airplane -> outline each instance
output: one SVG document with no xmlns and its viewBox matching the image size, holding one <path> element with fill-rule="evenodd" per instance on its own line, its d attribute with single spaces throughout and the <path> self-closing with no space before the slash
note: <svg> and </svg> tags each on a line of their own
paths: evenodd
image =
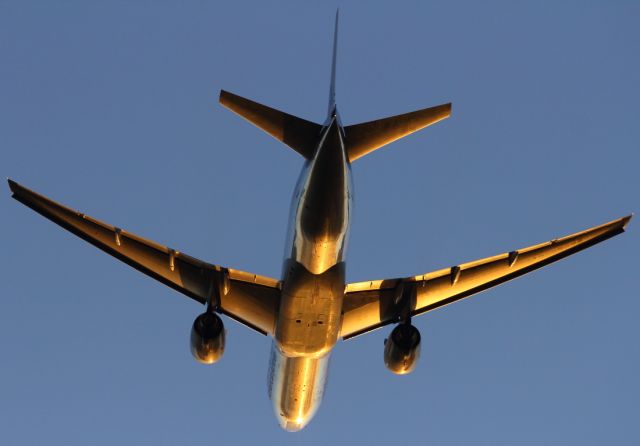
<svg viewBox="0 0 640 446">
<path fill-rule="evenodd" d="M 300 154 L 304 164 L 293 194 L 285 258 L 280 280 L 205 262 L 64 206 L 9 179 L 9 185 L 13 198 L 100 249 L 205 306 L 204 312 L 195 318 L 190 335 L 191 351 L 196 361 L 212 365 L 224 356 L 226 331 L 220 313 L 273 340 L 268 369 L 268 393 L 280 426 L 288 431 L 299 431 L 307 425 L 319 408 L 323 397 L 331 352 L 338 340 L 348 340 L 390 324 L 395 325 L 384 344 L 384 364 L 393 373 L 402 375 L 413 371 L 418 361 L 421 345 L 420 331 L 410 322 L 412 318 L 473 295 L 540 268 L 624 232 L 631 215 L 551 241 L 419 275 L 353 283 L 346 283 L 346 252 L 352 208 L 351 164 L 360 158 L 392 142 L 449 117 L 451 112 L 450 103 L 363 123 L 343 126 L 337 107 L 335 86 L 338 32 L 338 16 L 336 12 L 334 29 L 328 112 L 323 125 L 308 121 L 222 90 L 219 97 L 220 103 Z"/>
</svg>

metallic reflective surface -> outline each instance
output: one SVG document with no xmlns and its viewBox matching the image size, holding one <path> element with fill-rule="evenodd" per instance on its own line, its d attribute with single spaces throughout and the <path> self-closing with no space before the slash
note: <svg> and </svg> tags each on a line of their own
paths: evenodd
<svg viewBox="0 0 640 446">
<path fill-rule="evenodd" d="M 414 326 L 409 323 L 403 323 L 396 326 L 385 341 L 384 356 L 384 362 L 387 369 L 396 374 L 402 375 L 412 372 L 417 364 L 420 355 L 421 337 L 419 330 Z"/>
<path fill-rule="evenodd" d="M 622 233 L 633 216 L 630 215 L 580 232 L 539 244 L 471 262 L 464 263 L 417 276 L 352 283 L 347 285 L 343 309 L 344 314 L 341 335 L 342 339 L 348 339 L 381 327 L 390 323 L 398 322 L 404 313 L 411 317 L 428 312 L 478 293 L 543 267 Z"/>
<path fill-rule="evenodd" d="M 437 106 L 423 109 L 389 118 L 381 119 L 345 127 L 344 132 L 349 143 L 348 148 L 348 155 L 350 163 L 390 143 L 449 117 L 451 113 L 451 102 Z"/>
<path fill-rule="evenodd" d="M 220 360 L 224 352 L 225 344 L 225 332 L 223 323 L 219 316 L 211 312 L 205 312 L 196 318 L 191 329 L 190 344 L 192 355 L 199 362 L 205 364 L 212 364 Z"/>
<path fill-rule="evenodd" d="M 283 266 L 282 290 L 271 365 L 270 392 L 276 415 L 286 430 L 299 430 L 312 418 L 321 402 L 330 351 L 337 341 L 340 329 L 342 304 L 345 285 L 345 265 L 343 261 L 347 241 L 351 206 L 350 179 L 350 168 L 337 118 L 335 112 L 323 132 L 314 158 L 306 164 L 295 191 L 292 206 L 291 239 L 291 251 Z"/>
<path fill-rule="evenodd" d="M 331 118 L 327 127 L 323 130 L 315 156 L 304 167 L 294 193 L 291 227 L 294 231 L 289 238 L 291 242 L 290 258 L 301 264 L 311 273 L 320 274 L 341 261 L 344 255 L 347 241 L 351 206 L 350 179 L 351 171 L 336 113 Z"/>
<path fill-rule="evenodd" d="M 310 421 L 317 411 L 322 400 L 326 383 L 330 356 L 327 354 L 319 358 L 306 356 L 290 357 L 283 355 L 274 343 L 271 352 L 268 379 L 268 393 L 273 404 L 274 412 L 281 427 L 289 431 L 297 431 L 301 429 Z"/>
<path fill-rule="evenodd" d="M 195 319 L 191 334 L 191 351 L 198 361 L 210 364 L 220 359 L 225 349 L 225 331 L 221 320 L 214 312 L 226 315 L 260 333 L 273 337 L 268 383 L 275 414 L 281 426 L 290 431 L 300 430 L 312 419 L 322 401 L 331 351 L 339 338 L 348 339 L 386 325 L 401 322 L 391 333 L 384 350 L 385 365 L 394 373 L 405 374 L 414 369 L 419 356 L 421 343 L 419 331 L 408 323 L 410 318 L 470 296 L 547 265 L 623 232 L 631 215 L 562 238 L 471 262 L 455 265 L 422 275 L 345 284 L 346 255 L 353 196 L 351 162 L 393 141 L 448 117 L 452 106 L 446 104 L 391 117 L 343 127 L 335 104 L 335 79 L 337 24 L 336 15 L 328 114 L 323 126 L 223 91 L 219 102 L 304 156 L 304 165 L 294 192 L 281 280 L 208 263 L 73 210 L 9 180 L 9 186 L 15 199 L 98 248 L 207 307 L 207 312 Z"/>
</svg>

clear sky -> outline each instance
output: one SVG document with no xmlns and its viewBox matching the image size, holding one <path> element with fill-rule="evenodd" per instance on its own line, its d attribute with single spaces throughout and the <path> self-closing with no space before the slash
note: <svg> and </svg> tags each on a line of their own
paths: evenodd
<svg viewBox="0 0 640 446">
<path fill-rule="evenodd" d="M 216 104 L 221 87 L 310 120 L 323 121 L 326 106 L 334 9 L 341 6 L 337 101 L 345 125 L 453 101 L 453 117 L 354 163 L 356 203 L 347 274 L 350 281 L 418 274 L 544 241 L 639 211 L 640 4 L 634 1 L 482 2 L 475 1 L 363 2 L 176 2 L 4 1 L 0 2 L 0 173 L 85 213 L 211 262 L 274 277 L 279 277 L 290 197 L 302 160 L 295 153 Z M 8 188 L 0 197 L 1 232 L 0 281 L 0 443 L 8 445 L 219 444 L 423 444 L 444 445 L 637 444 L 640 356 L 638 344 L 640 221 L 631 221 L 629 232 L 536 273 L 414 320 L 424 336 L 421 362 L 412 376 L 396 377 L 382 363 L 383 340 L 390 328 L 336 345 L 325 400 L 313 422 L 299 434 L 280 430 L 265 391 L 269 341 L 228 319 L 227 350 L 221 363 L 208 368 L 190 358 L 187 335 L 201 306 L 106 255 L 9 198 Z"/>
</svg>

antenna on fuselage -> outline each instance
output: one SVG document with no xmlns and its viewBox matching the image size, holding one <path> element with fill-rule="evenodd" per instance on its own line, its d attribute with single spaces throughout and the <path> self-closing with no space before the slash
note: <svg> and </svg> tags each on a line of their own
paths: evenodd
<svg viewBox="0 0 640 446">
<path fill-rule="evenodd" d="M 335 85 L 336 65 L 337 51 L 338 29 L 339 13 L 339 9 L 336 10 L 334 33 L 333 48 L 331 71 L 330 86 L 329 97 L 328 112 L 328 116 L 331 117 L 335 110 L 336 105 L 335 100 Z"/>
</svg>

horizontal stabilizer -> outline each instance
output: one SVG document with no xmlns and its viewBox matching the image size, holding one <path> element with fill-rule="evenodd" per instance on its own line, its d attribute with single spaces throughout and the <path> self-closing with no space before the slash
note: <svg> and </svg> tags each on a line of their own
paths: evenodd
<svg viewBox="0 0 640 446">
<path fill-rule="evenodd" d="M 307 159 L 312 159 L 322 126 L 252 101 L 226 91 L 221 90 L 219 100 L 220 104 L 241 116 L 256 126 L 299 153 Z"/>
<path fill-rule="evenodd" d="M 399 115 L 345 127 L 345 141 L 350 162 L 351 162 L 383 146 L 435 123 L 449 117 L 451 113 L 451 102 L 437 106 Z"/>
</svg>

